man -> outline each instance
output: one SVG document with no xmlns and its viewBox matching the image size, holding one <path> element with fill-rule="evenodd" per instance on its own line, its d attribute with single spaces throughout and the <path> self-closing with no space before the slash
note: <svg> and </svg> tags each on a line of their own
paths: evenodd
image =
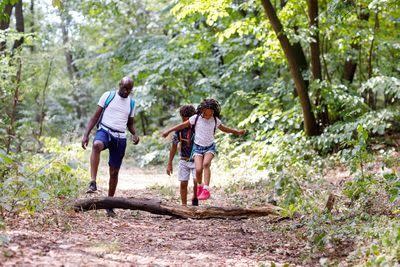
<svg viewBox="0 0 400 267">
<path fill-rule="evenodd" d="M 108 196 L 113 197 L 117 188 L 119 170 L 125 153 L 126 145 L 126 127 L 132 135 L 132 140 L 135 145 L 139 143 L 139 138 L 136 134 L 134 123 L 134 102 L 129 95 L 132 91 L 133 87 L 133 80 L 128 77 L 124 77 L 119 84 L 119 88 L 117 92 L 112 91 L 104 93 L 100 99 L 95 113 L 89 121 L 82 139 L 82 146 L 85 150 L 89 141 L 89 135 L 94 126 L 98 124 L 98 129 L 94 138 L 90 160 L 91 181 L 89 185 L 88 193 L 94 193 L 97 189 L 96 180 L 98 168 L 100 160 L 100 153 L 105 149 L 109 149 L 109 172 L 110 176 L 109 183 Z M 106 209 L 107 216 L 111 217 L 115 217 L 116 215 L 113 209 Z"/>
</svg>

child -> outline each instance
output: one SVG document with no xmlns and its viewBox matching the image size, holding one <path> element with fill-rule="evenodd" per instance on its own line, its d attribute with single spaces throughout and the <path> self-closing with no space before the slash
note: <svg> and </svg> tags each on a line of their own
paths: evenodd
<svg viewBox="0 0 400 267">
<path fill-rule="evenodd" d="M 193 140 L 192 136 L 194 132 L 190 126 L 175 132 L 172 141 L 167 168 L 167 174 L 170 175 L 172 174 L 173 170 L 172 162 L 177 150 L 178 143 L 181 143 L 178 179 L 180 182 L 180 193 L 182 205 L 185 206 L 187 205 L 187 193 L 188 183 L 191 173 L 192 175 L 194 184 L 193 187 L 194 188 L 193 192 L 192 205 L 194 206 L 198 206 L 197 190 L 197 184 L 195 179 L 193 176 L 195 167 L 193 159 L 191 159 L 191 153 L 193 144 Z M 180 108 L 179 112 L 183 122 L 189 121 L 187 120 L 196 113 L 195 108 L 191 105 L 185 105 Z"/>
<path fill-rule="evenodd" d="M 197 108 L 197 113 L 189 118 L 189 120 L 182 123 L 163 132 L 162 136 L 166 138 L 170 132 L 180 130 L 189 127 L 191 124 L 195 131 L 192 153 L 195 162 L 196 178 L 198 184 L 197 191 L 198 200 L 207 200 L 210 196 L 210 188 L 209 188 L 211 173 L 210 168 L 212 159 L 213 159 L 216 153 L 216 148 L 214 140 L 215 132 L 217 128 L 226 133 L 231 133 L 237 135 L 243 135 L 246 130 L 237 130 L 229 128 L 222 124 L 220 120 L 220 105 L 215 99 L 204 99 Z M 204 173 L 204 184 L 202 183 L 203 177 L 203 171 Z"/>
</svg>

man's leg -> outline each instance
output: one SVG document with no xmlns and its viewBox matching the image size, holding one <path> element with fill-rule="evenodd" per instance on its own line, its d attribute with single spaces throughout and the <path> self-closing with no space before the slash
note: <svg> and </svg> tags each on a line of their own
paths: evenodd
<svg viewBox="0 0 400 267">
<path fill-rule="evenodd" d="M 187 195 L 188 181 L 181 181 L 180 184 L 180 188 L 181 202 L 183 206 L 187 206 Z"/>
<path fill-rule="evenodd" d="M 109 148 L 110 152 L 109 165 L 109 171 L 110 175 L 109 184 L 108 196 L 112 198 L 115 194 L 118 182 L 118 176 L 120 167 L 122 163 L 123 158 L 125 154 L 126 144 L 126 139 L 120 139 L 113 137 L 111 137 L 111 142 Z M 113 209 L 112 208 L 110 209 L 106 209 L 107 216 L 110 217 L 115 217 L 116 215 Z"/>
<path fill-rule="evenodd" d="M 116 189 L 118 181 L 119 169 L 120 168 L 116 168 L 111 166 L 109 168 L 110 175 L 109 184 L 108 196 L 111 197 L 113 197 L 115 194 Z"/>
<path fill-rule="evenodd" d="M 91 180 L 92 181 L 96 182 L 97 175 L 99 163 L 100 161 L 100 156 L 101 152 L 104 148 L 104 146 L 103 142 L 99 140 L 95 140 L 93 144 L 92 149 L 90 160 L 90 164 Z"/>
</svg>

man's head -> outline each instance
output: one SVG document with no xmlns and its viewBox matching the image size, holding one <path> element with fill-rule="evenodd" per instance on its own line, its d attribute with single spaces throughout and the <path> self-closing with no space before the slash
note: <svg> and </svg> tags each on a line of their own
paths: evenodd
<svg viewBox="0 0 400 267">
<path fill-rule="evenodd" d="M 185 105 L 181 107 L 179 111 L 183 121 L 185 121 L 187 120 L 196 113 L 196 111 L 193 105 Z"/>
<path fill-rule="evenodd" d="M 127 98 L 132 91 L 133 87 L 133 80 L 129 77 L 125 76 L 127 77 L 122 78 L 119 84 L 119 90 L 118 92 L 121 97 L 126 98 Z"/>
</svg>

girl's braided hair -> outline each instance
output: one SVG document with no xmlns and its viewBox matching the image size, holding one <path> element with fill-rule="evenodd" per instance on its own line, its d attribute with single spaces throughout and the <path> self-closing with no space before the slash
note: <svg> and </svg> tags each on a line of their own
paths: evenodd
<svg viewBox="0 0 400 267">
<path fill-rule="evenodd" d="M 214 112 L 214 117 L 221 118 L 220 111 L 221 113 L 221 107 L 218 101 L 210 98 L 211 99 L 205 99 L 201 102 L 197 108 L 197 114 L 201 114 L 202 113 L 204 109 L 212 109 Z"/>
<path fill-rule="evenodd" d="M 182 117 L 186 117 L 188 118 L 196 114 L 196 111 L 193 105 L 184 105 L 180 108 L 179 112 L 181 116 Z"/>
</svg>

